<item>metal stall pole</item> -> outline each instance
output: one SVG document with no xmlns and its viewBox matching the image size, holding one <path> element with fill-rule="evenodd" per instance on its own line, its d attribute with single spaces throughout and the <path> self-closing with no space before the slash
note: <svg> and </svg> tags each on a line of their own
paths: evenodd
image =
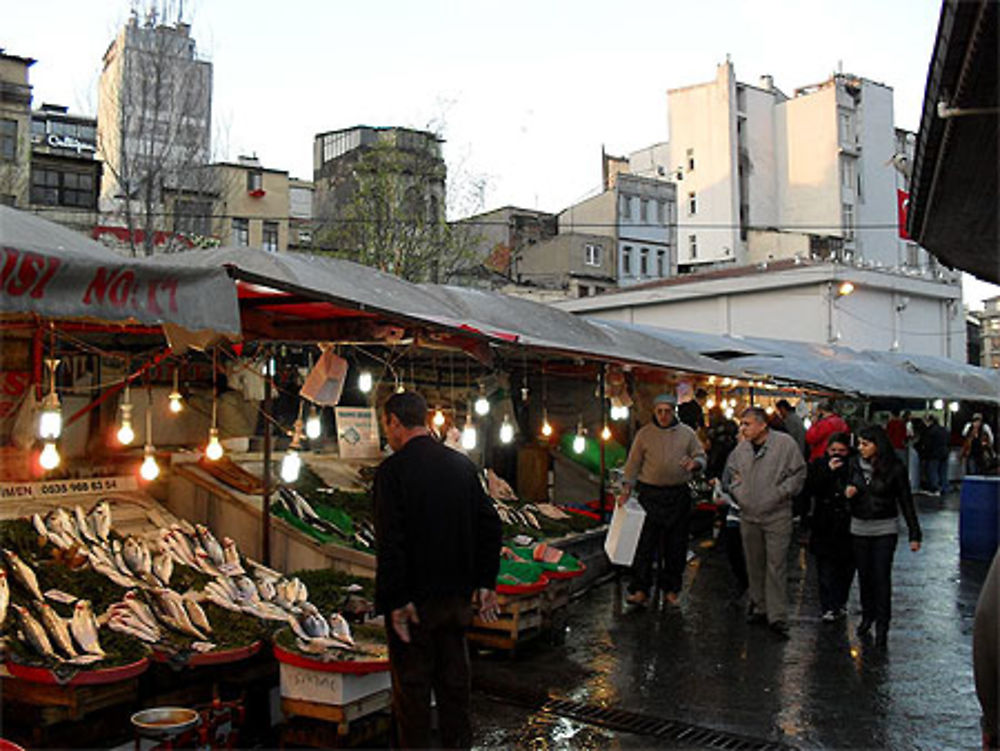
<svg viewBox="0 0 1000 751">
<path fill-rule="evenodd" d="M 600 435 L 599 446 L 600 466 L 599 499 L 602 520 L 606 522 L 609 521 L 606 506 L 606 476 L 605 454 L 606 442 L 602 434 Z M 607 424 L 607 414 L 605 388 L 605 366 L 602 365 L 599 374 L 599 389 L 600 409 L 601 421 L 600 419 L 601 431 Z"/>
<path fill-rule="evenodd" d="M 262 525 L 262 541 L 261 560 L 264 565 L 270 566 L 270 525 L 271 466 L 272 456 L 271 424 L 270 419 L 272 408 L 272 380 L 274 376 L 272 369 L 272 361 L 270 348 L 265 348 L 266 374 L 264 388 L 264 400 L 263 409 L 265 417 L 264 421 L 263 458 Z"/>
</svg>

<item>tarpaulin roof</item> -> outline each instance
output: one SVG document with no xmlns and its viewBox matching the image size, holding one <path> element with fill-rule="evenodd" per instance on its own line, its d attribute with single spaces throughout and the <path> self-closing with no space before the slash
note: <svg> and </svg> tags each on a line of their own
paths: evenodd
<svg viewBox="0 0 1000 751">
<path fill-rule="evenodd" d="M 146 259 L 125 258 L 80 234 L 30 213 L 0 205 L 0 314 L 33 314 L 56 319 L 85 319 L 112 323 L 173 324 L 192 331 L 209 330 L 225 333 L 239 333 L 239 314 L 235 290 L 223 269 L 194 269 L 172 256 L 155 266 Z"/>
<path fill-rule="evenodd" d="M 689 332 L 616 322 L 605 322 L 624 331 L 638 329 L 650 336 L 690 348 L 699 353 L 723 359 L 732 367 L 757 376 L 767 376 L 781 381 L 869 397 L 893 397 L 925 399 L 942 398 L 1000 402 L 1000 372 L 934 356 L 864 350 L 858 351 L 846 347 L 757 337 L 737 337 Z"/>
</svg>

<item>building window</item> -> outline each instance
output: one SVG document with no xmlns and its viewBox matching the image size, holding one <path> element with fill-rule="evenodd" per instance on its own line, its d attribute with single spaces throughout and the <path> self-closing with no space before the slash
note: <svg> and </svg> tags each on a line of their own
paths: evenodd
<svg viewBox="0 0 1000 751">
<path fill-rule="evenodd" d="M 624 246 L 622 250 L 622 274 L 626 276 L 630 276 L 633 274 L 632 265 L 632 246 Z"/>
<path fill-rule="evenodd" d="M 648 200 L 644 198 L 641 198 L 639 204 L 639 221 L 642 223 L 646 223 L 648 220 Z"/>
<path fill-rule="evenodd" d="M 174 204 L 174 229 L 175 233 L 188 236 L 211 236 L 212 203 L 208 201 L 180 200 Z"/>
<path fill-rule="evenodd" d="M 601 254 L 602 246 L 598 244 L 585 244 L 585 265 L 599 267 L 602 263 Z"/>
<path fill-rule="evenodd" d="M 841 161 L 841 184 L 843 188 L 850 189 L 854 189 L 856 181 L 856 165 L 853 157 L 842 156 Z"/>
<path fill-rule="evenodd" d="M 847 111 L 840 111 L 838 120 L 839 136 L 841 145 L 854 146 L 854 133 L 853 118 L 851 113 Z"/>
<path fill-rule="evenodd" d="M 906 266 L 913 268 L 917 268 L 919 265 L 919 247 L 914 243 L 907 243 L 906 248 Z"/>
<path fill-rule="evenodd" d="M 234 218 L 232 224 L 233 244 L 238 247 L 249 247 L 249 220 L 244 218 Z"/>
<path fill-rule="evenodd" d="M 580 298 L 589 297 L 589 289 L 587 285 L 579 285 L 578 290 L 578 297 Z"/>
<path fill-rule="evenodd" d="M 659 250 L 657 253 L 657 276 L 661 277 L 661 278 L 666 276 L 666 265 L 665 261 L 666 255 L 665 251 Z"/>
<path fill-rule="evenodd" d="M 277 222 L 269 221 L 264 221 L 262 232 L 262 246 L 265 251 L 278 252 L 278 238 L 279 234 Z"/>
<path fill-rule="evenodd" d="M 661 225 L 665 224 L 665 201 L 656 201 L 655 206 L 655 220 L 657 224 Z"/>
<path fill-rule="evenodd" d="M 688 207 L 689 215 L 695 215 L 697 212 L 697 198 L 695 192 L 688 192 Z"/>
<path fill-rule="evenodd" d="M 691 234 L 688 239 L 689 239 L 689 256 L 691 260 L 697 259 L 698 255 L 697 240 L 697 235 Z"/>
<path fill-rule="evenodd" d="M 694 148 L 690 148 L 686 150 L 687 166 L 688 171 L 693 171 L 695 168 Z"/>
<path fill-rule="evenodd" d="M 262 190 L 262 173 L 258 171 L 249 171 L 247 174 L 247 191 L 250 192 Z"/>
<path fill-rule="evenodd" d="M 15 161 L 17 153 L 17 120 L 0 119 L 0 160 L 9 161 Z"/>
<path fill-rule="evenodd" d="M 621 201 L 620 214 L 623 219 L 627 219 L 631 218 L 631 196 L 623 194 L 621 196 Z"/>
<path fill-rule="evenodd" d="M 34 168 L 31 172 L 31 203 L 39 205 L 62 206 L 85 208 L 96 208 L 96 194 L 93 175 L 89 173 L 63 172 L 52 169 Z"/>
<path fill-rule="evenodd" d="M 842 206 L 843 216 L 843 236 L 845 241 L 850 241 L 854 239 L 855 220 L 854 219 L 854 209 L 853 205 L 844 203 Z"/>
<path fill-rule="evenodd" d="M 648 248 L 642 248 L 640 254 L 640 276 L 644 277 L 649 275 L 649 252 Z"/>
</svg>

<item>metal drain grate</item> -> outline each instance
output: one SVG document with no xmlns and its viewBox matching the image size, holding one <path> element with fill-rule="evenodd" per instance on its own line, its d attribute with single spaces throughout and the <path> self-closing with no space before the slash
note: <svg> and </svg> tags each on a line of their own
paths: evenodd
<svg viewBox="0 0 1000 751">
<path fill-rule="evenodd" d="M 570 700 L 551 698 L 540 706 L 541 711 L 615 730 L 650 736 L 682 744 L 686 747 L 692 747 L 730 751 L 786 751 L 792 747 L 778 743 L 749 738 L 709 728 L 701 727 L 678 721 L 661 719 L 619 709 L 609 709 Z"/>
</svg>

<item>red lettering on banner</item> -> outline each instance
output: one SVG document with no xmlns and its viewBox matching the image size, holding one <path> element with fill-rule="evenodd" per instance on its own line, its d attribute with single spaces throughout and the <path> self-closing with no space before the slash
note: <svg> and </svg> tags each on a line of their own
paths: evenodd
<svg viewBox="0 0 1000 751">
<path fill-rule="evenodd" d="M 61 264 L 61 260 L 51 256 L 47 258 L 47 267 L 38 281 L 35 287 L 29 295 L 33 298 L 40 299 L 45 295 L 45 288 L 55 275 Z"/>
<path fill-rule="evenodd" d="M 10 371 L 3 373 L 2 386 L 0 386 L 0 393 L 6 396 L 20 396 L 24 394 L 30 384 L 31 373 L 27 371 Z"/>
<path fill-rule="evenodd" d="M 11 275 L 17 263 L 20 254 L 12 248 L 4 248 L 6 257 L 2 269 L 0 269 L 0 288 L 5 287 L 7 282 Z"/>
<path fill-rule="evenodd" d="M 171 312 L 175 313 L 178 312 L 177 297 L 178 282 L 177 279 L 169 279 L 161 282 L 161 287 L 165 289 L 169 292 L 169 301 L 168 306 Z"/>
<path fill-rule="evenodd" d="M 159 315 L 163 312 L 156 297 L 157 289 L 159 283 L 155 280 L 150 280 L 148 284 L 147 297 L 147 309 L 152 313 Z"/>
<path fill-rule="evenodd" d="M 117 307 L 124 307 L 128 302 L 134 286 L 135 278 L 134 272 L 130 271 L 119 271 L 115 277 L 111 282 L 109 288 L 109 301 Z"/>
<path fill-rule="evenodd" d="M 91 295 L 94 294 L 98 305 L 103 305 L 106 291 L 110 280 L 108 276 L 108 269 L 104 267 L 100 267 L 95 274 L 83 297 L 83 304 L 91 304 Z"/>
<path fill-rule="evenodd" d="M 45 265 L 45 258 L 35 253 L 25 252 L 21 254 L 20 266 L 16 274 L 8 283 L 6 289 L 7 293 L 13 296 L 21 296 L 33 286 L 38 278 L 38 271 Z"/>
</svg>

